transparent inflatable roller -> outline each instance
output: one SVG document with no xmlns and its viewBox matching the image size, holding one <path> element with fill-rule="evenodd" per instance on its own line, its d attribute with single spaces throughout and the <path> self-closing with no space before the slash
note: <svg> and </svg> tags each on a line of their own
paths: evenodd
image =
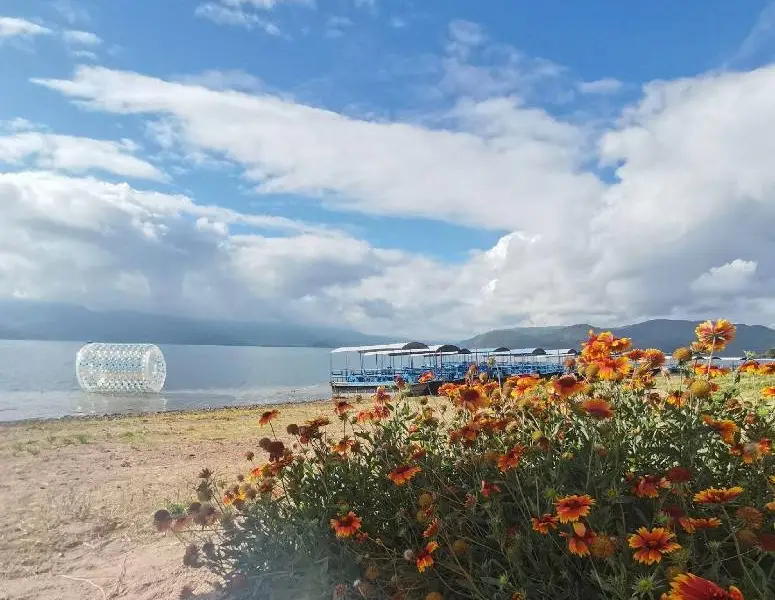
<svg viewBox="0 0 775 600">
<path fill-rule="evenodd" d="M 76 359 L 76 375 L 80 386 L 85 392 L 105 394 L 157 394 L 162 391 L 166 378 L 166 363 L 163 353 L 156 345 L 147 344 L 88 343 L 78 351 Z"/>
</svg>

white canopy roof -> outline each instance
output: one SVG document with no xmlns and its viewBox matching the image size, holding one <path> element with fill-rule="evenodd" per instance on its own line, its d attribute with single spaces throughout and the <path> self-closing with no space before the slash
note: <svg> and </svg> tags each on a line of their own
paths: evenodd
<svg viewBox="0 0 775 600">
<path fill-rule="evenodd" d="M 546 354 L 545 350 L 541 348 L 523 348 L 519 349 L 513 349 L 508 352 L 512 355 L 541 355 Z"/>
<path fill-rule="evenodd" d="M 363 356 L 386 355 L 391 356 L 414 355 L 458 354 L 465 350 L 451 344 L 445 344 L 443 345 L 433 345 L 422 348 L 400 349 L 382 349 L 365 352 Z"/>
<path fill-rule="evenodd" d="M 367 346 L 342 347 L 333 349 L 331 353 L 354 352 L 362 354 L 382 352 L 393 352 L 405 350 L 427 350 L 428 346 L 421 342 L 411 341 L 409 342 L 400 342 L 396 343 Z"/>
</svg>

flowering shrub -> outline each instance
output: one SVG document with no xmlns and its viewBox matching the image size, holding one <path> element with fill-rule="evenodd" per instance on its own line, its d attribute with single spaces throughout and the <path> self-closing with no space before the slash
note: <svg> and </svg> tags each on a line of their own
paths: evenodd
<svg viewBox="0 0 775 600">
<path fill-rule="evenodd" d="M 631 349 L 629 340 L 591 332 L 578 358 L 568 364 L 569 374 L 547 380 L 526 375 L 493 382 L 471 370 L 464 383 L 441 386 L 442 399 L 413 398 L 380 390 L 367 405 L 335 399 L 331 415 L 288 427 L 281 437 L 273 428 L 276 411 L 267 411 L 260 421 L 268 435 L 259 444 L 267 455 L 233 484 L 221 485 L 205 470 L 188 514 L 175 518 L 164 510 L 155 515 L 157 527 L 195 540 L 185 551 L 187 564 L 204 564 L 223 575 L 236 598 L 262 598 L 521 599 L 663 598 L 668 600 L 753 599 L 775 598 L 775 471 L 771 440 L 774 434 L 775 366 L 748 360 L 731 373 L 707 360 L 694 360 L 695 352 L 718 353 L 736 334 L 727 320 L 700 324 L 693 347 L 674 351 L 679 373 L 668 373 L 662 351 Z M 738 391 L 756 382 L 761 392 L 747 398 Z"/>
</svg>

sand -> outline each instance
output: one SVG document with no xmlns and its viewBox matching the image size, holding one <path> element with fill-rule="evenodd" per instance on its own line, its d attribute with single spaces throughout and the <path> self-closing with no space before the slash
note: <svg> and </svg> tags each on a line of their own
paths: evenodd
<svg viewBox="0 0 775 600">
<path fill-rule="evenodd" d="M 123 598 L 149 600 L 178 598 L 219 599 L 216 578 L 207 571 L 182 566 L 184 546 L 176 537 L 157 533 L 150 520 L 155 510 L 191 500 L 197 475 L 204 466 L 229 480 L 249 467 L 244 452 L 254 450 L 258 455 L 257 441 L 267 433 L 257 426 L 258 415 L 269 407 L 88 419 L 66 419 L 0 425 L 0 600 L 62 599 L 97 600 Z M 331 402 L 282 406 L 276 430 L 284 433 L 286 424 L 331 412 Z"/>
</svg>

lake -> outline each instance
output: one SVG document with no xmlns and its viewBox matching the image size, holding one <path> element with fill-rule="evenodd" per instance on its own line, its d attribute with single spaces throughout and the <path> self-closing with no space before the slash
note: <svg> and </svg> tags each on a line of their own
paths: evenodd
<svg viewBox="0 0 775 600">
<path fill-rule="evenodd" d="M 87 394 L 81 391 L 75 376 L 75 360 L 77 352 L 83 344 L 78 342 L 0 341 L 0 421 L 11 421 L 31 418 L 46 418 L 76 415 L 127 413 L 317 400 L 330 397 L 329 376 L 329 350 L 313 348 L 283 348 L 161 345 L 167 365 L 167 377 L 164 391 L 157 396 L 122 397 Z"/>
</svg>

